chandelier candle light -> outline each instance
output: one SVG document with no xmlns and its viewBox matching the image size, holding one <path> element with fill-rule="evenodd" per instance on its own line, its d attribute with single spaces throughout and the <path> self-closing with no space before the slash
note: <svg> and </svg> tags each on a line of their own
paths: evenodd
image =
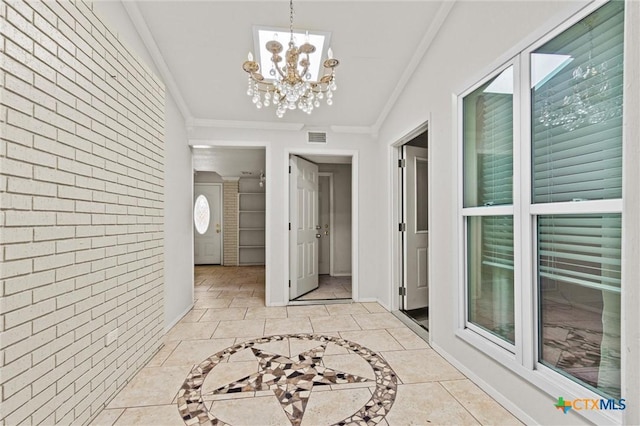
<svg viewBox="0 0 640 426">
<path fill-rule="evenodd" d="M 327 105 L 332 105 L 333 92 L 337 89 L 335 78 L 335 68 L 340 62 L 332 57 L 334 56 L 330 47 L 327 53 L 328 57 L 323 63 L 325 71 L 324 75 L 317 81 L 311 81 L 311 75 L 308 71 L 310 65 L 309 54 L 314 53 L 317 47 L 307 42 L 298 47 L 295 45 L 293 30 L 293 1 L 290 0 L 290 39 L 285 56 L 285 65 L 281 65 L 283 58 L 279 55 L 283 50 L 282 44 L 276 40 L 272 40 L 266 43 L 266 49 L 272 54 L 271 59 L 273 65 L 269 75 L 275 80 L 274 82 L 266 81 L 264 77 L 260 72 L 260 66 L 253 59 L 252 53 L 248 53 L 248 60 L 243 63 L 243 70 L 249 74 L 247 95 L 252 97 L 252 101 L 258 109 L 272 105 L 276 106 L 276 115 L 281 119 L 287 110 L 293 110 L 297 108 L 308 114 L 315 108 L 320 107 L 320 101 L 325 97 Z"/>
</svg>

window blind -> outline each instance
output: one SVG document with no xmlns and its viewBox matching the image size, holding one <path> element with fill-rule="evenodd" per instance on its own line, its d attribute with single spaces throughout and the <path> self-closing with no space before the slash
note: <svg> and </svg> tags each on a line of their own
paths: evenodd
<svg viewBox="0 0 640 426">
<path fill-rule="evenodd" d="M 513 270 L 514 262 L 513 225 L 513 216 L 482 216 L 482 240 L 483 244 L 482 251 L 482 261 L 483 265 L 503 268 Z"/>
<path fill-rule="evenodd" d="M 480 205 L 503 205 L 512 203 L 513 161 L 513 95 L 487 93 L 479 98 L 479 109 L 480 117 L 478 121 L 481 147 L 478 151 L 480 158 L 479 162 L 480 172 L 479 187 Z"/>
<path fill-rule="evenodd" d="M 622 198 L 622 111 L 623 81 L 623 28 L 624 22 L 623 3 L 614 0 L 535 51 L 532 57 L 532 74 L 541 73 L 537 68 L 552 55 L 563 55 L 569 59 L 547 74 L 532 91 L 532 198 L 534 203 L 611 199 Z"/>
<path fill-rule="evenodd" d="M 480 205 L 503 205 L 512 203 L 513 173 L 513 98 L 511 94 L 485 93 L 478 99 L 478 131 L 480 135 L 479 162 L 480 173 L 479 186 Z M 513 270 L 513 216 L 492 216 L 483 218 L 482 223 L 483 242 L 482 261 L 484 265 L 509 269 Z"/>
<path fill-rule="evenodd" d="M 608 214 L 606 215 L 560 215 L 538 216 L 538 272 L 541 281 L 548 280 L 559 281 L 616 293 L 620 293 L 621 276 L 621 214 Z"/>
<path fill-rule="evenodd" d="M 510 67 L 465 97 L 463 105 L 464 135 L 464 180 L 464 207 L 471 207 L 513 204 L 513 67 Z"/>
</svg>

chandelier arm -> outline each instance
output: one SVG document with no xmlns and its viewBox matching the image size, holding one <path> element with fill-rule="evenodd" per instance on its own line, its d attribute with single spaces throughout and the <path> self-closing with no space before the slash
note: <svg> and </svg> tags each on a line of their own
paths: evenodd
<svg viewBox="0 0 640 426">
<path fill-rule="evenodd" d="M 275 68 L 280 75 L 284 80 L 286 77 L 286 76 L 282 70 L 278 65 L 276 62 L 273 62 Z"/>
<path fill-rule="evenodd" d="M 310 64 L 308 54 L 306 60 L 307 60 L 307 64 L 305 65 L 301 74 L 300 75 L 303 79 L 306 74 L 307 74 Z"/>
</svg>

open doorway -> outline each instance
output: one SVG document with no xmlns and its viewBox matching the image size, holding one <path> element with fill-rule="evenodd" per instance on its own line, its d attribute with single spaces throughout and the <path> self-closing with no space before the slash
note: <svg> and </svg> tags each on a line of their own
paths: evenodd
<svg viewBox="0 0 640 426">
<path fill-rule="evenodd" d="M 226 286 L 225 291 L 238 290 L 240 295 L 265 299 L 266 203 L 266 148 L 259 147 L 197 146 L 192 148 L 194 175 L 193 189 L 194 225 L 194 270 L 196 289 L 203 290 L 203 282 L 217 291 Z M 213 293 L 201 291 L 199 296 L 211 297 Z"/>
<path fill-rule="evenodd" d="M 290 165 L 289 192 L 290 218 L 290 276 L 289 299 L 295 303 L 314 303 L 330 301 L 350 301 L 353 297 L 352 240 L 352 156 L 298 155 L 291 154 L 289 160 Z"/>
<path fill-rule="evenodd" d="M 401 276 L 400 297 L 400 310 L 425 330 L 429 331 L 429 180 L 428 129 L 425 129 L 407 142 L 398 146 L 399 164 L 400 171 L 399 175 L 400 213 L 401 220 L 400 229 Z"/>
</svg>

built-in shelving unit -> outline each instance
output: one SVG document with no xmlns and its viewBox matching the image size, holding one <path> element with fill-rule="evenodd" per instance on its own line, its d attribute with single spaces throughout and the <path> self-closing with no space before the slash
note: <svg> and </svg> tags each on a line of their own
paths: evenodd
<svg viewBox="0 0 640 426">
<path fill-rule="evenodd" d="M 243 179 L 239 180 L 238 221 L 238 263 L 241 265 L 264 265 L 265 261 L 265 195 L 264 188 L 260 187 L 258 179 Z"/>
</svg>

